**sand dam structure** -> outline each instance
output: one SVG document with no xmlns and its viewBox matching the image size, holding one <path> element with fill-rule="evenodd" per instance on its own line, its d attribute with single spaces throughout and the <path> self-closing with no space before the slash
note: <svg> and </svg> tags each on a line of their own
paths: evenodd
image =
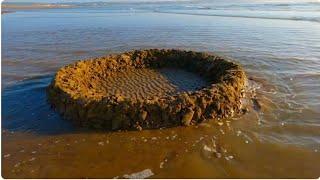
<svg viewBox="0 0 320 180">
<path fill-rule="evenodd" d="M 56 74 L 52 82 L 47 89 L 48 99 L 52 106 L 66 118 L 72 120 L 75 124 L 85 127 L 110 130 L 127 129 L 133 129 L 140 130 L 183 125 L 187 126 L 197 124 L 206 121 L 230 117 L 242 112 L 241 102 L 246 82 L 246 76 L 242 68 L 237 64 L 225 58 L 215 55 L 206 53 L 171 49 L 150 49 L 148 50 L 138 50 L 91 59 L 79 61 L 61 68 Z"/>
</svg>

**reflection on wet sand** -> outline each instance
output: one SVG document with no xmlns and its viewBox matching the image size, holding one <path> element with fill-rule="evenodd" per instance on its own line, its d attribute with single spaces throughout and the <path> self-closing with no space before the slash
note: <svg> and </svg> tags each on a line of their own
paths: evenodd
<svg viewBox="0 0 320 180">
<path fill-rule="evenodd" d="M 278 145 L 258 141 L 247 136 L 246 132 L 238 131 L 227 126 L 219 126 L 209 123 L 198 127 L 169 129 L 135 132 L 101 133 L 79 133 L 42 137 L 31 135 L 27 139 L 25 134 L 12 134 L 8 132 L 3 132 L 3 137 L 7 143 L 3 150 L 3 162 L 7 165 L 3 167 L 3 177 L 18 178 L 105 178 L 122 177 L 126 174 L 131 174 L 149 168 L 154 174 L 151 178 L 161 178 L 165 177 L 180 178 L 230 178 L 234 177 L 253 178 L 270 178 L 274 177 L 289 178 L 317 177 L 317 163 L 320 159 L 319 155 L 315 158 L 315 152 L 305 149 L 278 144 Z"/>
</svg>

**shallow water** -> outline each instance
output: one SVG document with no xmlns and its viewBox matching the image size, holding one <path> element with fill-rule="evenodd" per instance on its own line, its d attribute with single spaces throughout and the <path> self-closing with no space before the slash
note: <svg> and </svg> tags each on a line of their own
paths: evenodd
<svg viewBox="0 0 320 180">
<path fill-rule="evenodd" d="M 320 143 L 320 25 L 318 21 L 320 5 L 315 1 L 301 1 L 297 3 L 270 1 L 259 2 L 251 1 L 223 2 L 211 3 L 202 0 L 201 2 L 157 3 L 128 3 L 99 7 L 85 5 L 72 9 L 22 10 L 2 15 L 2 164 L 4 177 L 57 177 L 118 177 L 148 169 L 152 170 L 154 178 L 176 177 L 213 178 L 258 177 L 278 178 L 319 177 Z M 158 130 L 148 130 L 140 132 L 95 132 L 75 127 L 52 110 L 46 100 L 45 88 L 50 82 L 55 72 L 59 67 L 81 59 L 141 48 L 177 48 L 212 52 L 233 58 L 243 66 L 249 78 L 249 112 L 244 116 L 225 120 L 223 125 L 213 122 L 206 123 L 196 127 L 181 127 Z M 227 13 L 234 9 L 232 16 L 218 13 Z M 270 10 L 272 15 L 265 14 L 264 10 Z M 257 18 L 245 17 L 249 15 Z"/>
</svg>

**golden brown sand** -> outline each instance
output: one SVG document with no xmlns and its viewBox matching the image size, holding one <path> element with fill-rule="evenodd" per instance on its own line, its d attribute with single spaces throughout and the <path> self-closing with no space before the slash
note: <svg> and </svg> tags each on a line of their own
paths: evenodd
<svg viewBox="0 0 320 180">
<path fill-rule="evenodd" d="M 179 92 L 188 91 L 193 91 L 207 85 L 207 82 L 202 78 L 196 74 L 179 69 L 167 68 L 160 69 L 132 69 L 122 72 L 117 73 L 103 80 L 101 87 L 106 96 L 109 96 L 117 94 L 121 94 L 122 96 L 127 98 L 144 99 L 151 97 L 156 96 L 160 97 L 164 95 L 171 95 L 175 94 Z"/>
</svg>

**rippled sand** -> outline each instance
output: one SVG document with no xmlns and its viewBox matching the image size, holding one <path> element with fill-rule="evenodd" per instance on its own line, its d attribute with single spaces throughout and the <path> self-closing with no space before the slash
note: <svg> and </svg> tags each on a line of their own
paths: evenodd
<svg viewBox="0 0 320 180">
<path fill-rule="evenodd" d="M 209 84 L 205 80 L 196 74 L 179 69 L 167 68 L 161 69 L 131 69 L 123 72 L 119 72 L 115 73 L 108 77 L 102 82 L 102 90 L 106 96 L 114 95 L 119 94 L 127 98 L 144 99 L 156 96 L 160 97 L 164 95 L 173 95 L 180 92 L 193 91 L 201 88 Z"/>
</svg>

